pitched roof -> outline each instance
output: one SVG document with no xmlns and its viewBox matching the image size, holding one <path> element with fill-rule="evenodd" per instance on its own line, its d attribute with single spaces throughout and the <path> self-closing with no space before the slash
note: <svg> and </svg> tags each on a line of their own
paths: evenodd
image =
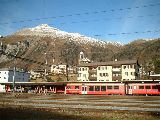
<svg viewBox="0 0 160 120">
<path fill-rule="evenodd" d="M 112 66 L 116 65 L 114 66 L 118 65 L 122 65 L 135 64 L 139 62 L 136 60 L 125 60 L 121 61 L 116 61 L 102 62 L 98 62 L 86 63 L 82 63 L 77 66 L 82 67 L 96 66 L 105 66 L 107 65 L 110 66 L 108 65 Z"/>
</svg>

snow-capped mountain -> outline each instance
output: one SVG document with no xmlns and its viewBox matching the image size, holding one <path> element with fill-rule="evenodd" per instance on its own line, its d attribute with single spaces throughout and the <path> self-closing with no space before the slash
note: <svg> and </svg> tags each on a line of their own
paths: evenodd
<svg viewBox="0 0 160 120">
<path fill-rule="evenodd" d="M 19 31 L 14 34 L 17 35 L 23 35 L 36 36 L 45 37 L 60 38 L 64 39 L 67 38 L 68 40 L 68 37 L 70 41 L 74 41 L 78 43 L 79 44 L 98 44 L 102 46 L 104 46 L 106 44 L 113 44 L 118 46 L 123 44 L 119 43 L 120 42 L 113 42 L 107 41 L 107 42 L 93 38 L 82 35 L 78 33 L 70 33 L 63 31 L 60 30 L 56 28 L 52 27 L 48 26 L 50 25 L 44 24 L 42 24 L 33 28 L 26 28 Z"/>
</svg>

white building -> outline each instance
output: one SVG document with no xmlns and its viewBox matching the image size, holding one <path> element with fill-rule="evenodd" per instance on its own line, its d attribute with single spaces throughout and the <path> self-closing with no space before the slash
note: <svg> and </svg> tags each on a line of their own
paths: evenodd
<svg viewBox="0 0 160 120">
<path fill-rule="evenodd" d="M 85 56 L 83 52 L 81 51 L 79 55 L 79 64 L 82 63 L 90 63 L 90 60 L 86 57 Z"/>
<path fill-rule="evenodd" d="M 125 60 L 123 61 L 115 61 L 105 62 L 87 63 L 83 63 L 79 64 L 78 69 L 78 75 L 77 80 L 80 81 L 105 81 L 103 82 L 110 81 L 119 81 L 130 80 L 134 80 L 139 79 L 139 67 L 140 67 L 137 61 L 138 60 Z"/>
<path fill-rule="evenodd" d="M 51 73 L 60 74 L 66 74 L 66 66 L 67 68 L 66 64 L 60 64 L 58 65 L 52 65 L 51 68 Z"/>
<path fill-rule="evenodd" d="M 4 69 L 0 69 L 0 83 L 11 82 L 13 82 L 14 70 L 13 69 L 3 68 Z M 28 82 L 30 77 L 30 74 L 25 72 L 19 71 L 16 70 L 15 73 L 15 79 L 14 77 L 15 81 L 16 82 Z"/>
</svg>

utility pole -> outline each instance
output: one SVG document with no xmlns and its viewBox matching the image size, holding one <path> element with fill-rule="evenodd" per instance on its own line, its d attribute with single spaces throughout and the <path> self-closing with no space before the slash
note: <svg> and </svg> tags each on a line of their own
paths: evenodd
<svg viewBox="0 0 160 120">
<path fill-rule="evenodd" d="M 69 67 L 68 62 L 68 53 L 69 55 L 68 51 L 69 52 L 67 47 L 67 54 L 66 58 L 67 56 L 66 62 L 67 66 L 66 64 L 66 75 L 67 81 L 69 81 L 68 74 L 68 65 Z"/>
<path fill-rule="evenodd" d="M 0 51 L 3 55 L 3 40 L 2 42 L 3 36 L 0 36 L 1 42 L 0 46 L 1 44 L 0 48 L 1 46 Z"/>
<path fill-rule="evenodd" d="M 13 94 L 15 91 L 15 83 L 16 71 L 16 67 L 14 65 L 13 73 L 14 71 L 13 76 Z"/>
<path fill-rule="evenodd" d="M 46 68 L 48 63 L 47 62 L 47 53 L 43 53 L 45 54 L 45 66 L 44 77 L 45 81 L 46 79 L 47 69 Z"/>
</svg>

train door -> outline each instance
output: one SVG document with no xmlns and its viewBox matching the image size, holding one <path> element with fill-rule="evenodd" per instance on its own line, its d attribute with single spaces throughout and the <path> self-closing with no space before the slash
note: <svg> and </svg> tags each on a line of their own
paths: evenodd
<svg viewBox="0 0 160 120">
<path fill-rule="evenodd" d="M 132 92 L 132 85 L 126 85 L 126 94 L 130 94 L 131 96 Z"/>
<path fill-rule="evenodd" d="M 87 86 L 82 86 L 82 94 L 87 94 Z"/>
<path fill-rule="evenodd" d="M 132 94 L 132 87 L 133 86 L 129 85 L 129 94 Z"/>
</svg>

